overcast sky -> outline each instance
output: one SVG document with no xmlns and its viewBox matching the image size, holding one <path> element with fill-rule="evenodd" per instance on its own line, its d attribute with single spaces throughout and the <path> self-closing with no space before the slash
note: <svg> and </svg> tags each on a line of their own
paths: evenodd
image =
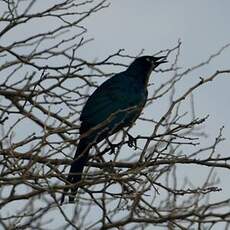
<svg viewBox="0 0 230 230">
<path fill-rule="evenodd" d="M 179 64 L 183 69 L 196 65 L 203 61 L 207 60 L 210 55 L 215 53 L 223 46 L 230 42 L 230 28 L 229 24 L 230 20 L 230 0 L 195 0 L 191 1 L 185 0 L 110 0 L 110 7 L 102 10 L 90 17 L 84 24 L 88 30 L 88 37 L 94 38 L 94 41 L 85 46 L 82 51 L 81 55 L 92 60 L 96 58 L 102 59 L 119 49 L 124 48 L 129 55 L 137 55 L 143 48 L 146 54 L 152 54 L 162 49 L 171 48 L 177 44 L 179 38 L 182 42 L 182 46 Z M 219 129 L 223 124 L 225 127 L 224 134 L 227 140 L 222 145 L 219 149 L 220 153 L 229 156 L 230 142 L 230 107 L 229 103 L 230 95 L 230 76 L 220 77 L 220 78 L 197 91 L 194 95 L 197 115 L 204 115 L 209 114 L 210 116 L 205 126 L 205 130 L 209 135 L 209 140 L 213 140 Z M 194 79 L 199 79 L 200 76 L 207 76 L 213 73 L 218 69 L 230 68 L 230 48 L 227 49 L 217 58 L 206 67 L 193 73 L 188 82 L 189 83 Z M 230 193 L 227 171 L 222 171 L 221 175 L 224 191 L 216 196 L 222 196 Z M 181 85 L 181 90 L 188 85 L 186 82 Z M 140 134 L 145 134 L 143 130 L 139 130 Z M 161 113 L 161 111 L 157 111 L 156 114 Z M 58 220 L 54 223 L 58 224 Z"/>
</svg>

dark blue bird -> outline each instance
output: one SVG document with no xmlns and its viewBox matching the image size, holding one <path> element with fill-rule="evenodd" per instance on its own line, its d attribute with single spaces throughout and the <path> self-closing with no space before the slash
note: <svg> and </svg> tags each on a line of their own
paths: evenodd
<svg viewBox="0 0 230 230">
<path fill-rule="evenodd" d="M 117 132 L 123 128 L 132 126 L 132 125 L 140 114 L 146 102 L 148 93 L 147 88 L 149 77 L 152 71 L 160 64 L 165 62 L 166 57 L 141 56 L 135 59 L 125 71 L 115 75 L 100 86 L 94 92 L 89 98 L 82 111 L 80 118 L 81 123 L 80 132 L 80 139 L 74 159 L 72 163 L 67 181 L 71 184 L 76 184 L 71 189 L 71 194 L 69 197 L 69 202 L 73 202 L 78 188 L 77 184 L 81 179 L 83 169 L 87 161 L 90 148 L 104 139 Z M 61 203 L 64 202 L 64 192 Z M 66 188 L 65 193 L 68 192 L 68 188 Z"/>
</svg>

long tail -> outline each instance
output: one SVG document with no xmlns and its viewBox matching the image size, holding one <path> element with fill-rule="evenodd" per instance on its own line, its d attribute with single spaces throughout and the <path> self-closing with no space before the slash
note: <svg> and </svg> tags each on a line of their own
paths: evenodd
<svg viewBox="0 0 230 230">
<path fill-rule="evenodd" d="M 72 162 L 67 181 L 72 184 L 76 184 L 75 186 L 71 188 L 71 194 L 69 197 L 69 202 L 72 203 L 74 202 L 75 196 L 77 192 L 78 188 L 78 187 L 77 183 L 80 182 L 80 181 L 82 177 L 82 173 L 85 165 L 88 159 L 89 149 L 90 148 L 88 140 L 84 139 L 82 139 L 79 143 L 75 154 L 74 161 Z M 64 192 L 61 199 L 61 204 L 63 203 L 65 198 L 65 194 L 68 192 L 69 188 L 68 187 L 64 189 Z"/>
</svg>

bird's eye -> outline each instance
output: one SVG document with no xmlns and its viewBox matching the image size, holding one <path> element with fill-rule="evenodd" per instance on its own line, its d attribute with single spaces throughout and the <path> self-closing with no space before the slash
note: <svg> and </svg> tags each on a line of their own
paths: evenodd
<svg viewBox="0 0 230 230">
<path fill-rule="evenodd" d="M 152 60 L 148 57 L 147 56 L 146 61 L 147 61 L 151 63 L 152 63 Z"/>
</svg>

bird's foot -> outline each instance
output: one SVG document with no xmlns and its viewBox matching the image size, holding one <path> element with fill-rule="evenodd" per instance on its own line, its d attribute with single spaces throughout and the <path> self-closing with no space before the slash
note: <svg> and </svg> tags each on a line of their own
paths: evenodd
<svg viewBox="0 0 230 230">
<path fill-rule="evenodd" d="M 136 151 L 137 148 L 137 142 L 136 138 L 135 138 L 128 133 L 127 132 L 128 138 L 128 146 L 132 148 L 133 146 Z"/>
<path fill-rule="evenodd" d="M 111 143 L 109 140 L 107 140 L 110 148 L 110 150 L 109 154 L 111 154 L 111 155 L 116 153 L 116 148 L 117 150 L 120 146 L 120 143 L 116 144 Z"/>
</svg>

